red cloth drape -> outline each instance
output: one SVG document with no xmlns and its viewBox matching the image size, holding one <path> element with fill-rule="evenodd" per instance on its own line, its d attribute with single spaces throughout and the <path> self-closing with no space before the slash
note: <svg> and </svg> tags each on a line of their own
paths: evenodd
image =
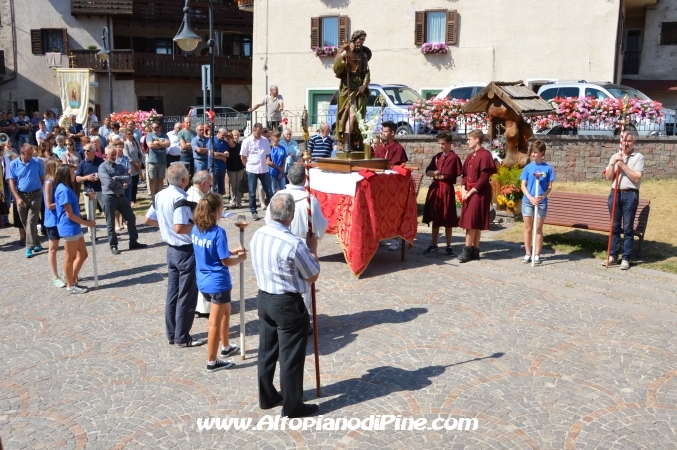
<svg viewBox="0 0 677 450">
<path fill-rule="evenodd" d="M 310 191 L 319 200 L 323 213 L 328 221 L 327 233 L 336 235 L 342 248 L 347 262 L 352 272 L 357 276 L 362 274 L 376 251 L 381 240 L 400 237 L 407 241 L 411 247 L 417 232 L 417 206 L 413 178 L 398 174 L 381 174 L 362 180 L 357 183 L 355 196 L 335 194 L 329 194 L 314 190 Z"/>
</svg>

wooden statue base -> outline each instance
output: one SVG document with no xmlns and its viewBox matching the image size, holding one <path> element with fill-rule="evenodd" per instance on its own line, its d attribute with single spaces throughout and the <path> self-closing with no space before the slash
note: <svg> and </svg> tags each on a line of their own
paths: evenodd
<svg viewBox="0 0 677 450">
<path fill-rule="evenodd" d="M 327 171 L 346 173 L 360 171 L 366 169 L 377 171 L 385 171 L 388 167 L 388 160 L 380 158 L 366 159 L 357 160 L 353 159 L 323 158 L 318 158 L 314 166 Z M 350 155 L 362 152 L 356 152 L 349 154 Z"/>
<path fill-rule="evenodd" d="M 347 160 L 365 160 L 365 153 L 362 151 L 356 151 L 348 153 L 345 153 L 341 151 L 340 151 L 336 153 L 336 159 Z"/>
</svg>

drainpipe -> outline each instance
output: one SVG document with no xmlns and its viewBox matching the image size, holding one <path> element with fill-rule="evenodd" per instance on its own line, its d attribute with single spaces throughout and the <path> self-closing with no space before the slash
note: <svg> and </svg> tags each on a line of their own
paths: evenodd
<svg viewBox="0 0 677 450">
<path fill-rule="evenodd" d="M 16 32 L 15 20 L 14 7 L 14 0 L 9 0 L 10 8 L 10 20 L 11 24 L 12 36 L 12 45 L 13 67 L 13 72 L 11 77 L 5 80 L 0 81 L 0 85 L 4 84 L 15 79 L 18 68 L 17 67 L 17 55 Z"/>
</svg>

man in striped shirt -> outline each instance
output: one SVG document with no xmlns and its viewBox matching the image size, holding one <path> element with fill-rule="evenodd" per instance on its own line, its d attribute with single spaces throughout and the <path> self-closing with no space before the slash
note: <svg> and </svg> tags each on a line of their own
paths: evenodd
<svg viewBox="0 0 677 450">
<path fill-rule="evenodd" d="M 261 409 L 268 409 L 283 404 L 282 415 L 292 418 L 308 416 L 318 410 L 317 405 L 303 404 L 303 379 L 306 348 L 310 319 L 303 300 L 303 295 L 319 277 L 320 268 L 317 256 L 317 235 L 307 235 L 307 245 L 289 230 L 295 211 L 295 200 L 290 194 L 279 193 L 273 197 L 269 206 L 271 221 L 255 233 L 250 244 L 253 266 L 259 289 L 257 297 L 260 329 L 258 372 L 259 402 Z M 280 376 L 281 394 L 272 384 L 278 357 L 280 364 Z"/>
<path fill-rule="evenodd" d="M 312 160 L 319 158 L 330 158 L 333 150 L 333 141 L 330 136 L 330 126 L 326 123 L 321 123 L 317 134 L 310 139 L 308 143 L 308 148 L 311 153 Z"/>
</svg>

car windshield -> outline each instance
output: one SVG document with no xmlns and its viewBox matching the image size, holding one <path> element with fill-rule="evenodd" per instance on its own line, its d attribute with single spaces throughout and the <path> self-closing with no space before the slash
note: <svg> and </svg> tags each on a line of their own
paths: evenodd
<svg viewBox="0 0 677 450">
<path fill-rule="evenodd" d="M 641 100 L 651 100 L 646 95 L 639 91 L 635 89 L 627 87 L 621 86 L 614 87 L 606 87 L 606 89 L 613 97 L 618 98 L 624 98 L 626 95 L 629 98 L 637 98 Z"/>
<path fill-rule="evenodd" d="M 383 88 L 384 91 L 394 105 L 411 105 L 422 98 L 417 92 L 410 88 L 404 87 L 389 87 L 387 88 Z"/>
</svg>

